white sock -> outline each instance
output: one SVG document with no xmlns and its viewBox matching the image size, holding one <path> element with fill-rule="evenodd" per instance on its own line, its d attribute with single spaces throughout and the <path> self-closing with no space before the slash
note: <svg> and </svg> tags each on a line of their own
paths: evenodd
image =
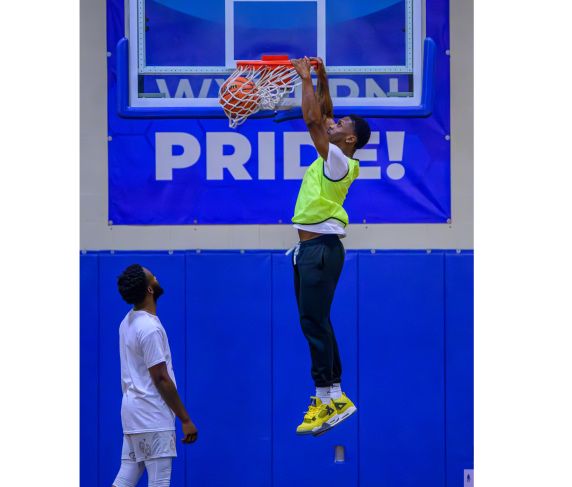
<svg viewBox="0 0 572 487">
<path fill-rule="evenodd" d="M 331 399 L 329 393 L 330 388 L 328 387 L 316 387 L 316 396 L 320 399 L 323 404 L 329 404 Z"/>
<path fill-rule="evenodd" d="M 337 399 L 335 400 L 341 399 L 342 395 L 341 384 L 339 383 L 334 383 L 329 389 L 329 394 L 332 399 Z"/>
</svg>

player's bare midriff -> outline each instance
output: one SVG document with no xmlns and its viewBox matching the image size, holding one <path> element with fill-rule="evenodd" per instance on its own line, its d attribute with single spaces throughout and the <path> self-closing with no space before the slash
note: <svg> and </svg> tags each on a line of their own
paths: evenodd
<svg viewBox="0 0 572 487">
<path fill-rule="evenodd" d="M 325 234 L 319 233 L 311 232 L 299 229 L 298 230 L 298 231 L 300 242 L 304 242 L 318 237 Z"/>
</svg>

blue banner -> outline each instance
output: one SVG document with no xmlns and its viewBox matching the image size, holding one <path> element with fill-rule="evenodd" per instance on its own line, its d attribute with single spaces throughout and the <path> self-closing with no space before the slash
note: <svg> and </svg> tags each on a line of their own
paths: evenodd
<svg viewBox="0 0 572 487">
<path fill-rule="evenodd" d="M 278 123 L 270 119 L 248 120 L 236 130 L 230 129 L 227 120 L 129 120 L 118 117 L 116 103 L 115 46 L 124 33 L 123 2 L 108 0 L 108 65 L 109 193 L 109 219 L 116 225 L 256 224 L 291 223 L 297 195 L 305 170 L 318 156 L 302 120 Z M 444 53 L 448 48 L 448 1 L 437 0 L 427 7 L 426 34 L 437 42 L 436 94 L 434 114 L 425 119 L 368 119 L 372 130 L 371 142 L 355 156 L 360 159 L 360 177 L 350 188 L 345 205 L 351 223 L 444 223 L 451 218 L 450 173 L 449 57 Z M 203 77 L 195 87 L 189 82 L 181 83 L 182 78 L 163 76 L 168 82 L 154 85 L 173 92 L 180 88 L 188 96 L 198 96 L 201 89 L 217 91 L 219 82 L 205 82 Z M 339 84 L 339 96 L 347 96 L 344 91 L 354 89 Z M 145 84 L 155 84 L 157 77 L 146 77 Z"/>
</svg>

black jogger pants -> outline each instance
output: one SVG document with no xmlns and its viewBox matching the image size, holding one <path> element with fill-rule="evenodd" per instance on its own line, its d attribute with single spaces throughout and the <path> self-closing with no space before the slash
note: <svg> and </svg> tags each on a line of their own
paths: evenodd
<svg viewBox="0 0 572 487">
<path fill-rule="evenodd" d="M 327 234 L 299 244 L 301 246 L 292 255 L 295 291 L 302 330 L 309 344 L 312 363 L 311 372 L 316 387 L 324 387 L 341 382 L 342 369 L 336 340 L 330 318 L 330 311 L 336 287 L 343 267 L 345 256 L 345 250 L 338 236 L 334 234 Z"/>
</svg>

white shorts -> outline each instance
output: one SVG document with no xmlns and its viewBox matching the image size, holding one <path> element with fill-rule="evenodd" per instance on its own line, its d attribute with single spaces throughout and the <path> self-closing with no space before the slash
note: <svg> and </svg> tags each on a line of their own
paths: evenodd
<svg viewBox="0 0 572 487">
<path fill-rule="evenodd" d="M 124 434 L 122 453 L 121 460 L 132 460 L 139 462 L 155 458 L 170 457 L 177 457 L 176 448 L 176 439 L 175 430 L 169 431 L 161 431 L 133 434 Z"/>
</svg>

